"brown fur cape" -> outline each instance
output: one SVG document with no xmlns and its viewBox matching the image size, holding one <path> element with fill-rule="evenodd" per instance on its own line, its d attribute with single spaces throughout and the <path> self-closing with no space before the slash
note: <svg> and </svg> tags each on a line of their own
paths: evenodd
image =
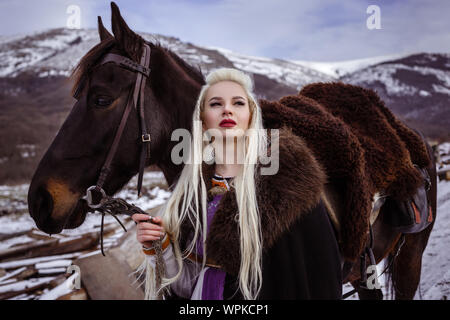
<svg viewBox="0 0 450 320">
<path fill-rule="evenodd" d="M 413 167 L 413 163 L 423 167 L 428 166 L 430 162 L 425 145 L 420 137 L 400 121 L 388 110 L 375 92 L 360 87 L 338 83 L 319 83 L 306 86 L 298 95 L 284 97 L 278 101 L 260 100 L 265 128 L 278 128 L 286 125 L 292 128 L 293 132 L 304 139 L 308 147 L 325 170 L 329 182 L 339 190 L 343 205 L 344 215 L 340 217 L 341 228 L 340 233 L 340 249 L 347 260 L 354 261 L 362 250 L 367 239 L 372 198 L 376 192 L 381 192 L 399 200 L 404 200 L 413 195 L 417 188 L 422 183 L 419 172 Z"/>
</svg>

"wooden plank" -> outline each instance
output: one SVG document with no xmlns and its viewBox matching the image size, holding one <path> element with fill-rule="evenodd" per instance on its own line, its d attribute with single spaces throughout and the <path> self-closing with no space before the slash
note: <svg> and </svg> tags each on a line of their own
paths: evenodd
<svg viewBox="0 0 450 320">
<path fill-rule="evenodd" d="M 50 239 L 52 240 L 47 240 L 37 241 L 34 243 L 28 244 L 24 244 L 20 245 L 0 251 L 0 260 L 4 260 L 8 258 L 21 256 L 22 255 L 30 253 L 28 252 L 38 251 L 43 248 L 48 247 L 50 247 L 54 245 L 58 242 L 58 239 Z"/>
<path fill-rule="evenodd" d="M 1 277 L 0 278 L 0 284 L 5 281 L 21 273 L 27 269 L 26 267 L 22 267 L 12 272 Z"/>
<path fill-rule="evenodd" d="M 437 170 L 437 175 L 446 174 L 448 172 L 450 172 L 450 167 L 444 167 L 446 168 L 441 168 Z"/>
<path fill-rule="evenodd" d="M 55 260 L 66 259 L 70 259 L 75 258 L 83 254 L 82 252 L 76 252 L 72 253 L 69 253 L 61 255 L 48 256 L 36 257 L 27 259 L 10 261 L 0 263 L 0 268 L 2 268 L 8 270 L 15 269 L 20 267 L 34 265 L 39 262 L 50 261 Z"/>
<path fill-rule="evenodd" d="M 67 268 L 62 268 L 62 267 L 60 268 L 56 268 L 38 269 L 37 271 L 39 276 L 46 276 L 60 274 L 65 274 L 67 270 Z"/>
<path fill-rule="evenodd" d="M 17 281 L 18 280 L 20 281 L 33 276 L 37 274 L 38 272 L 39 271 L 32 266 L 24 266 L 6 275 L 0 279 L 0 285 L 3 285 L 5 281 L 7 281 L 12 278 L 13 278 Z"/>
<path fill-rule="evenodd" d="M 92 232 L 75 238 L 42 240 L 34 244 L 27 244 L 12 248 L 7 249 L 0 253 L 0 260 L 4 261 L 8 261 L 20 259 L 54 255 L 86 250 L 95 247 L 99 241 L 99 234 L 96 232 Z"/>
<path fill-rule="evenodd" d="M 26 280 L 15 283 L 8 284 L 0 287 L 0 300 L 8 299 L 23 293 L 27 293 L 50 286 L 50 282 L 55 278 L 43 278 L 41 279 L 36 279 Z"/>
<path fill-rule="evenodd" d="M 51 261 L 41 262 L 35 264 L 35 268 L 38 269 L 55 268 L 62 267 L 66 268 L 72 264 L 72 260 L 70 259 L 61 259 L 59 260 L 55 260 Z"/>
<path fill-rule="evenodd" d="M 0 241 L 3 241 L 16 237 L 26 234 L 27 234 L 32 230 L 25 230 L 27 231 L 23 231 L 12 233 L 0 233 Z"/>
<path fill-rule="evenodd" d="M 28 266 L 25 270 L 16 276 L 17 279 L 22 280 L 29 278 L 37 274 L 39 272 L 32 266 Z"/>
<path fill-rule="evenodd" d="M 33 228 L 26 234 L 30 237 L 39 240 L 45 240 L 59 238 L 64 238 L 68 236 L 62 235 L 54 235 L 50 236 L 47 234 L 37 229 Z"/>
<path fill-rule="evenodd" d="M 450 180 L 450 169 L 448 168 L 444 169 L 442 169 L 437 172 L 438 178 L 439 176 L 439 181 L 444 180 L 448 180 L 446 181 Z"/>
</svg>

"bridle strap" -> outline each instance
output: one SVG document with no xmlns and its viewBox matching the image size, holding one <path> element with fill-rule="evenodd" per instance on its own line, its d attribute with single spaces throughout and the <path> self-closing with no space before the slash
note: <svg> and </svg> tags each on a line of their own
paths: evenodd
<svg viewBox="0 0 450 320">
<path fill-rule="evenodd" d="M 145 108 L 145 93 L 146 81 L 150 71 L 149 67 L 150 63 L 151 50 L 149 45 L 144 42 L 142 57 L 141 55 L 140 65 L 125 57 L 111 53 L 106 55 L 101 62 L 101 64 L 112 62 L 138 73 L 133 91 L 129 95 L 127 99 L 127 103 L 118 128 L 115 135 L 113 142 L 101 171 L 96 185 L 92 186 L 87 189 L 85 199 L 91 209 L 96 209 L 102 213 L 101 234 L 101 248 L 103 256 L 103 221 L 105 213 L 110 213 L 122 226 L 127 231 L 115 215 L 121 213 L 131 215 L 136 213 L 147 214 L 146 212 L 133 205 L 128 204 L 124 199 L 108 197 L 102 187 L 111 169 L 111 163 L 116 152 L 128 118 L 133 105 L 137 110 L 140 121 L 142 146 L 141 147 L 138 182 L 138 196 L 140 196 L 143 174 L 145 167 L 146 159 L 150 157 L 150 135 L 147 131 L 144 112 Z M 93 189 L 100 193 L 100 201 L 96 204 L 93 203 Z M 159 254 L 160 260 L 162 252 L 161 245 L 161 241 L 155 241 L 155 248 L 159 250 Z M 157 271 L 162 269 L 161 263 L 157 263 Z"/>
<path fill-rule="evenodd" d="M 140 65 L 125 57 L 111 53 L 106 55 L 101 64 L 112 62 L 131 70 L 138 72 L 132 95 L 128 96 L 126 107 L 122 116 L 121 121 L 115 135 L 113 142 L 101 171 L 95 188 L 99 191 L 102 190 L 105 181 L 111 170 L 111 165 L 113 158 L 116 153 L 118 146 L 126 124 L 128 117 L 133 106 L 137 109 L 137 103 L 140 102 L 139 111 L 138 115 L 140 119 L 141 129 L 141 139 L 143 143 L 140 160 L 139 176 L 138 183 L 138 196 L 139 196 L 142 183 L 142 178 L 145 165 L 146 155 L 150 156 L 150 136 L 147 132 L 144 115 L 144 95 L 146 80 L 149 74 L 150 70 L 149 68 L 151 51 L 149 45 L 145 44 L 143 46 L 143 51 L 140 62 Z"/>
<path fill-rule="evenodd" d="M 142 185 L 143 174 L 145 167 L 146 158 L 150 159 L 150 142 L 151 140 L 150 135 L 147 131 L 146 123 L 144 114 L 145 108 L 144 98 L 145 98 L 144 92 L 147 78 L 145 77 L 141 83 L 139 99 L 140 100 L 139 109 L 139 116 L 141 124 L 141 139 L 142 143 L 140 161 L 138 179 L 138 184 L 137 188 L 138 196 L 139 198 Z M 150 60 L 150 48 L 146 44 L 144 47 L 144 51 L 149 51 L 145 58 L 144 66 L 149 66 Z"/>
<path fill-rule="evenodd" d="M 150 72 L 149 65 L 145 64 L 146 63 L 142 61 L 143 56 L 141 59 L 141 64 L 139 64 L 132 60 L 126 57 L 117 54 L 109 53 L 103 59 L 100 64 L 104 64 L 110 62 L 116 63 L 117 64 L 124 68 L 141 73 L 147 77 L 151 76 L 150 75 Z M 149 48 L 148 44 L 144 44 L 144 48 L 146 46 Z"/>
</svg>

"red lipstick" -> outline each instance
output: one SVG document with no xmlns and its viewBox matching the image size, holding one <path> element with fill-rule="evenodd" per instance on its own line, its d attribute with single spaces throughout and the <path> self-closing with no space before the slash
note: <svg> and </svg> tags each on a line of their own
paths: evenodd
<svg viewBox="0 0 450 320">
<path fill-rule="evenodd" d="M 221 121 L 219 125 L 222 127 L 232 127 L 236 125 L 236 122 L 234 120 L 230 119 L 225 119 Z"/>
</svg>

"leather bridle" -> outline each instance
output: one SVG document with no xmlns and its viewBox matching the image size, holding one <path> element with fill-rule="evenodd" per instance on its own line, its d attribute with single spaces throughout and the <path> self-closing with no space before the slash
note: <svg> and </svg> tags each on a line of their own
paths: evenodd
<svg viewBox="0 0 450 320">
<path fill-rule="evenodd" d="M 144 100 L 144 93 L 147 79 L 150 75 L 150 60 L 151 50 L 149 45 L 144 42 L 142 56 L 139 64 L 132 60 L 124 56 L 111 53 L 106 54 L 99 64 L 114 63 L 119 66 L 137 73 L 134 89 L 129 95 L 126 106 L 112 144 L 96 184 L 87 188 L 85 197 L 83 197 L 87 202 L 89 207 L 93 209 L 98 209 L 103 205 L 107 198 L 106 194 L 103 188 L 105 181 L 111 170 L 111 163 L 116 152 L 126 124 L 130 112 L 133 107 L 137 110 L 140 121 L 141 133 L 140 139 L 142 143 L 140 158 L 138 181 L 137 190 L 140 197 L 143 174 L 145 167 L 146 160 L 150 158 L 150 135 L 147 130 L 144 114 L 145 109 Z M 94 203 L 94 192 L 100 193 L 100 199 L 98 203 Z M 76 89 L 75 98 L 78 98 L 82 88 Z M 84 86 L 83 82 L 81 85 Z"/>
<path fill-rule="evenodd" d="M 144 93 L 147 79 L 150 75 L 150 60 L 151 50 L 149 45 L 144 42 L 142 56 L 139 64 L 124 56 L 111 53 L 106 54 L 98 66 L 108 63 L 114 63 L 121 67 L 137 73 L 136 79 L 133 91 L 129 94 L 126 106 L 112 144 L 104 164 L 101 170 L 96 184 L 87 188 L 86 194 L 82 199 L 86 201 L 89 208 L 102 213 L 101 228 L 100 232 L 101 236 L 101 251 L 104 256 L 103 243 L 103 234 L 104 216 L 108 213 L 112 215 L 119 223 L 126 232 L 127 230 L 116 216 L 118 214 L 124 214 L 131 216 L 136 213 L 149 215 L 148 213 L 120 198 L 114 198 L 107 195 L 103 188 L 106 179 L 111 170 L 111 163 L 116 152 L 126 124 L 129 115 L 133 106 L 137 111 L 140 122 L 141 132 L 140 138 L 142 143 L 140 158 L 138 181 L 137 189 L 139 198 L 141 189 L 146 160 L 150 158 L 150 135 L 147 130 L 144 114 L 145 109 L 144 98 Z M 87 76 L 85 73 L 75 91 L 74 97 L 78 100 L 87 80 Z M 154 240 L 154 249 L 161 253 L 162 244 L 160 240 Z M 98 193 L 95 199 L 100 201 L 94 203 L 94 193 Z M 149 216 L 149 221 L 153 221 L 153 217 Z"/>
</svg>

